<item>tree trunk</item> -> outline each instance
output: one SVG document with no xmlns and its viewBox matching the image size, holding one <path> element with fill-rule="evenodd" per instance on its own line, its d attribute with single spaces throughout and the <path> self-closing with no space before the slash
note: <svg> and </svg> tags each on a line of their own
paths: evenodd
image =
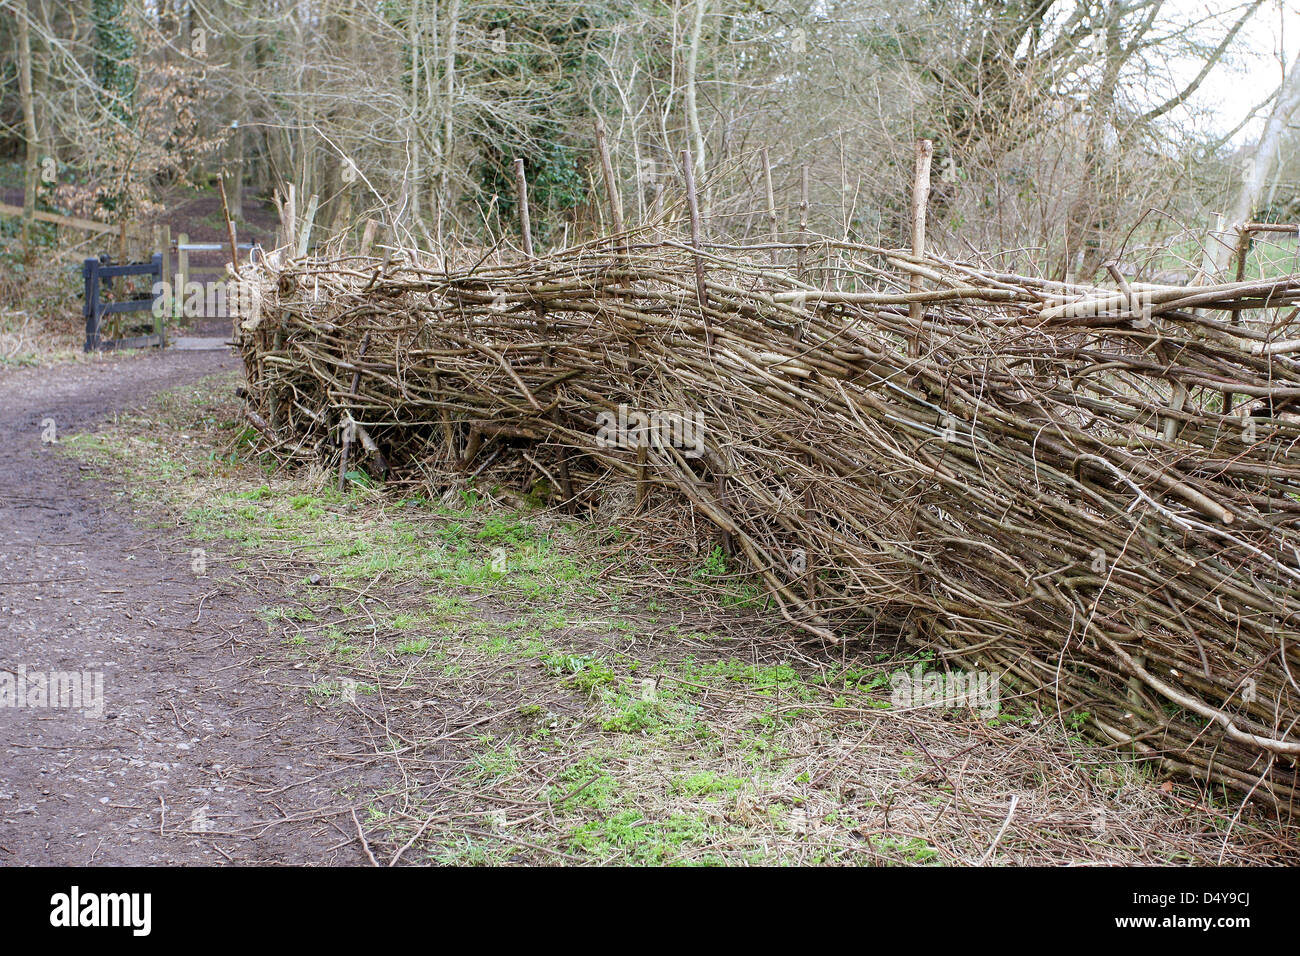
<svg viewBox="0 0 1300 956">
<path fill-rule="evenodd" d="M 420 82 L 423 54 L 421 46 L 422 30 L 420 0 L 413 0 L 409 15 L 408 34 L 411 62 L 410 99 L 411 121 L 408 143 L 411 153 L 409 201 L 410 205 L 406 215 L 413 231 L 418 230 L 421 216 L 422 181 L 423 177 L 422 142 L 418 131 L 421 125 L 420 92 Z"/>
<path fill-rule="evenodd" d="M 1300 54 L 1291 65 L 1280 90 L 1272 112 L 1252 156 L 1244 162 L 1241 183 L 1229 208 L 1227 220 L 1230 235 L 1220 238 L 1213 248 L 1213 260 L 1216 273 L 1221 274 L 1228 264 L 1233 252 L 1237 227 L 1250 220 L 1263 195 L 1279 159 L 1288 122 L 1300 104 Z"/>
<path fill-rule="evenodd" d="M 37 186 L 39 174 L 39 145 L 32 78 L 32 57 L 29 21 L 30 3 L 24 2 L 15 12 L 18 45 L 20 97 L 26 144 L 26 165 L 24 181 L 24 194 L 21 236 L 24 258 L 30 262 L 31 257 L 30 240 L 31 229 L 34 218 Z"/>
<path fill-rule="evenodd" d="M 442 234 L 451 202 L 451 189 L 450 176 L 454 151 L 455 71 L 455 63 L 460 0 L 451 0 L 448 16 L 447 39 L 445 54 L 445 89 L 442 148 L 440 158 L 441 163 L 437 231 L 438 242 L 442 242 Z"/>
<path fill-rule="evenodd" d="M 232 220 L 243 220 L 244 173 L 245 161 L 244 138 L 243 126 L 236 126 L 231 132 L 231 138 L 228 150 L 229 157 L 228 172 L 226 179 L 230 213 Z"/>
<path fill-rule="evenodd" d="M 705 142 L 699 118 L 696 94 L 699 50 L 708 0 L 696 0 L 695 16 L 690 39 L 684 82 L 685 89 L 684 93 L 688 124 L 692 143 L 692 164 L 697 182 L 708 192 L 708 167 L 706 159 Z M 705 206 L 705 219 L 711 214 L 707 200 Z"/>
</svg>

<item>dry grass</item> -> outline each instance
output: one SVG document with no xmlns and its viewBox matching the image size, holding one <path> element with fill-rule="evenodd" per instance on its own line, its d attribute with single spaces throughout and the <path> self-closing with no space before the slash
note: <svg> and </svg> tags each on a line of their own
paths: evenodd
<svg viewBox="0 0 1300 956">
<path fill-rule="evenodd" d="M 63 287 L 66 277 L 60 275 L 47 282 L 31 282 L 21 285 L 10 280 L 0 281 L 0 336 L 0 368 L 16 366 L 45 366 L 83 360 L 84 322 Z"/>
<path fill-rule="evenodd" d="M 15 239 L 0 240 L 0 261 L 4 266 L 0 281 L 0 371 L 8 367 L 33 366 L 45 367 L 73 362 L 97 361 L 99 356 L 84 354 L 85 320 L 82 314 L 84 284 L 81 272 L 82 260 L 110 247 L 102 238 L 86 240 L 59 239 L 51 246 L 38 246 L 33 263 L 22 263 Z"/>
</svg>

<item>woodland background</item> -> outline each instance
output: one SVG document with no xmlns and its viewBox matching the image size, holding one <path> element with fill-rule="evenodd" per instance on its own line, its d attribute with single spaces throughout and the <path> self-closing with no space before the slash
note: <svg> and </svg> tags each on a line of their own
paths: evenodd
<svg viewBox="0 0 1300 956">
<path fill-rule="evenodd" d="M 1220 220 L 1294 220 L 1300 200 L 1289 119 L 1300 96 L 1300 73 L 1280 49 L 1260 49 L 1258 38 L 1283 16 L 1277 2 L 1138 0 L 597 0 L 293 0 L 3 0 L 0 29 L 0 152 L 10 204 L 110 221 L 149 222 L 186 190 L 208 190 L 223 175 L 235 220 L 288 184 L 319 199 L 316 236 L 357 235 L 370 218 L 410 243 L 512 240 L 517 221 L 512 161 L 525 159 L 535 237 L 544 248 L 575 241 L 608 226 L 593 140 L 597 117 L 606 125 L 626 220 L 635 224 L 652 216 L 659 191 L 680 192 L 680 150 L 691 148 L 710 238 L 765 238 L 765 147 L 784 238 L 796 230 L 805 166 L 810 230 L 850 240 L 904 244 L 913 143 L 918 136 L 935 141 L 930 242 L 951 251 L 1011 251 L 1007 265 L 1087 279 L 1115 258 L 1132 274 L 1201 269 L 1206 247 L 1222 268 L 1228 246 L 1210 235 Z M 1258 103 L 1243 104 L 1235 129 L 1197 105 L 1207 77 L 1228 75 L 1262 59 L 1276 64 L 1277 88 Z M 31 262 L 53 230 L 5 219 L 11 260 Z"/>
</svg>

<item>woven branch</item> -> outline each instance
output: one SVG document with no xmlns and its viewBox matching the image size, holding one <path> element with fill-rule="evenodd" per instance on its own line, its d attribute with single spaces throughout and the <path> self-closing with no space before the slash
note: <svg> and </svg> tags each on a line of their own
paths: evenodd
<svg viewBox="0 0 1300 956">
<path fill-rule="evenodd" d="M 703 249 L 704 294 L 697 287 L 695 251 L 672 241 L 635 243 L 624 236 L 540 258 L 443 271 L 403 261 L 299 261 L 265 274 L 262 312 L 239 329 L 252 411 L 278 453 L 336 460 L 346 421 L 362 428 L 361 461 L 396 475 L 420 474 L 431 464 L 475 474 L 488 462 L 541 469 L 573 508 L 591 508 L 612 482 L 637 483 L 641 499 L 684 502 L 714 524 L 792 622 L 827 640 L 843 639 L 869 621 L 887 621 L 956 665 L 992 671 L 1102 736 L 1201 778 L 1286 804 L 1296 796 L 1300 665 L 1300 428 L 1286 410 L 1300 401 L 1297 277 L 1192 288 L 1140 285 L 1112 291 L 999 273 L 986 267 L 826 240 L 796 249 L 820 281 L 809 284 L 771 265 L 773 247 Z"/>
</svg>

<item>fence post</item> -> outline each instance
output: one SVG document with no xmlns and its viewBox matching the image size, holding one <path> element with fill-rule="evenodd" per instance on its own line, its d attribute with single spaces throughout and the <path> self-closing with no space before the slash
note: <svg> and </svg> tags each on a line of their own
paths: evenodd
<svg viewBox="0 0 1300 956">
<path fill-rule="evenodd" d="M 375 237 L 378 224 L 376 220 L 372 218 L 368 218 L 364 226 L 359 253 L 360 257 L 364 258 L 369 256 L 371 246 Z"/>
<path fill-rule="evenodd" d="M 624 225 L 621 200 L 614 174 L 606 139 L 606 130 L 602 117 L 596 116 L 596 133 L 597 147 L 608 196 L 612 230 L 619 237 L 624 231 Z M 620 238 L 620 247 L 626 252 L 626 238 Z"/>
<path fill-rule="evenodd" d="M 98 273 L 100 263 L 97 258 L 87 258 L 83 263 L 84 295 L 83 311 L 86 318 L 86 335 L 84 351 L 89 352 L 97 350 L 99 341 L 99 301 L 100 279 Z"/>
<path fill-rule="evenodd" d="M 924 138 L 915 140 L 915 167 L 912 200 L 912 254 L 917 260 L 925 254 L 926 226 L 933 142 Z M 924 320 L 924 303 L 914 300 L 909 306 L 909 317 L 912 327 L 908 343 L 908 355 L 913 358 L 919 357 L 924 346 L 922 331 Z M 916 294 L 923 291 L 923 281 L 919 271 L 911 275 L 910 292 Z"/>
<path fill-rule="evenodd" d="M 171 310 L 174 314 L 177 291 L 174 286 L 174 276 L 172 272 L 171 233 L 170 225 L 163 224 L 160 228 L 159 242 L 160 248 L 160 280 L 165 283 L 165 287 L 171 289 Z M 166 347 L 166 317 L 157 317 L 155 325 L 155 329 L 160 338 L 160 347 Z"/>
<path fill-rule="evenodd" d="M 523 158 L 516 158 L 513 165 L 516 177 L 517 199 L 523 249 L 525 256 L 530 259 L 534 256 L 531 232 L 525 164 Z"/>
<path fill-rule="evenodd" d="M 188 235 L 183 232 L 178 234 L 177 241 L 177 276 L 178 286 L 173 299 L 177 303 L 176 316 L 179 320 L 182 313 L 180 304 L 184 299 L 189 281 L 189 252 L 184 248 L 189 242 Z"/>
<path fill-rule="evenodd" d="M 704 328 L 706 353 L 712 360 L 713 342 L 714 338 L 708 300 L 703 262 L 701 255 L 701 227 L 698 203 L 692 163 L 692 156 L 689 149 L 684 149 L 680 153 L 689 208 L 697 297 Z"/>
<path fill-rule="evenodd" d="M 773 266 L 778 266 L 778 252 L 775 246 L 779 243 L 778 219 L 776 210 L 772 180 L 770 159 L 768 147 L 764 146 L 761 151 L 766 199 L 767 213 L 770 235 L 769 241 L 773 244 L 770 257 Z"/>
<path fill-rule="evenodd" d="M 304 258 L 307 254 L 309 242 L 314 220 L 318 207 L 319 198 L 317 194 L 313 194 L 310 198 L 302 220 L 302 229 L 298 236 L 297 258 Z"/>
<path fill-rule="evenodd" d="M 150 304 L 154 319 L 153 323 L 154 333 L 158 338 L 158 348 L 165 347 L 165 321 L 158 313 L 156 309 L 156 299 L 152 297 L 152 289 L 158 282 L 162 281 L 165 275 L 163 268 L 163 253 L 154 253 L 149 257 L 152 268 L 150 275 L 154 281 L 150 283 L 151 293 Z"/>
<path fill-rule="evenodd" d="M 808 175 L 808 166 L 805 162 L 800 168 L 799 234 L 799 244 L 796 259 L 796 275 L 802 281 L 805 277 L 805 256 L 808 239 L 807 231 L 808 227 L 809 196 Z"/>
<path fill-rule="evenodd" d="M 238 250 L 235 227 L 231 218 L 225 185 L 225 175 L 223 171 L 218 176 L 218 182 L 222 203 L 222 207 L 229 238 L 231 262 L 235 276 L 239 277 Z"/>
</svg>

